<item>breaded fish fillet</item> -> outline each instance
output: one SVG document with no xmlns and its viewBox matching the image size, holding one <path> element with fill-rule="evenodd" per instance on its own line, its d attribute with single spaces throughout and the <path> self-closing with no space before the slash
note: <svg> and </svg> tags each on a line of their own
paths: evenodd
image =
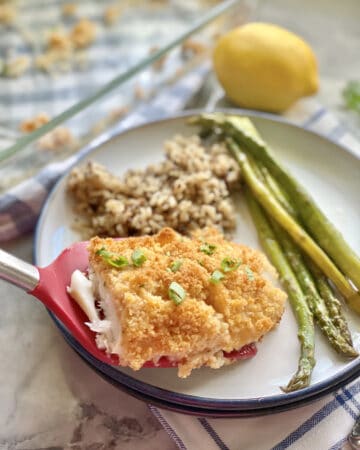
<svg viewBox="0 0 360 450">
<path fill-rule="evenodd" d="M 94 238 L 88 243 L 90 278 L 95 298 L 100 300 L 106 325 L 97 329 L 94 323 L 92 328 L 99 333 L 97 339 L 98 345 L 110 352 L 119 354 L 121 365 L 128 366 L 135 370 L 140 369 L 146 361 L 157 361 L 162 355 L 178 362 L 179 377 L 187 377 L 193 369 L 206 365 L 214 368 L 218 368 L 232 361 L 224 357 L 223 352 L 230 352 L 250 343 L 257 342 L 278 323 L 283 313 L 286 295 L 262 275 L 272 269 L 262 252 L 226 240 L 220 233 L 213 229 L 198 230 L 192 238 L 184 237 L 169 228 L 165 228 L 156 235 L 131 238 L 121 240 Z M 142 258 L 135 265 L 134 253 Z M 117 259 L 121 268 L 110 265 Z"/>
</svg>

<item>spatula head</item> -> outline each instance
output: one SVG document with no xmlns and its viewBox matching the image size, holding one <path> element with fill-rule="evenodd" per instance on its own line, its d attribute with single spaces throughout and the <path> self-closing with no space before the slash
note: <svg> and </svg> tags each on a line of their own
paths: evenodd
<svg viewBox="0 0 360 450">
<path fill-rule="evenodd" d="M 62 322 L 78 342 L 91 354 L 96 358 L 105 363 L 118 366 L 119 362 L 118 356 L 114 354 L 108 354 L 97 347 L 95 339 L 95 334 L 84 324 L 89 320 L 76 302 L 71 298 L 67 292 L 67 288 L 70 284 L 72 274 L 76 269 L 86 273 L 88 266 L 88 259 L 87 242 L 78 242 L 67 248 L 59 255 L 55 261 L 45 268 L 39 268 L 40 277 L 40 281 L 36 288 L 29 293 L 43 302 L 46 307 L 55 314 L 58 319 Z M 225 355 L 231 359 L 244 359 L 249 358 L 255 355 L 257 351 L 255 344 L 248 344 L 238 351 L 234 351 Z M 150 361 L 145 363 L 144 367 L 176 367 L 176 362 L 169 361 L 166 357 L 162 357 L 156 365 Z"/>
</svg>

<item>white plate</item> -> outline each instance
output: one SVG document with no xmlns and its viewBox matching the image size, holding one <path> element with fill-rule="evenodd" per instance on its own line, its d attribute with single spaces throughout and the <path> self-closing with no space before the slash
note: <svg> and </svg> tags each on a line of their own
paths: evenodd
<svg viewBox="0 0 360 450">
<path fill-rule="evenodd" d="M 316 338 L 316 366 L 313 373 L 311 389 L 288 395 L 281 393 L 280 386 L 286 385 L 296 369 L 299 349 L 296 333 L 297 327 L 291 310 L 288 304 L 284 316 L 276 330 L 268 334 L 258 346 L 257 357 L 217 370 L 205 369 L 195 370 L 189 378 L 184 380 L 177 377 L 175 369 L 143 369 L 137 372 L 127 369 L 118 369 L 122 373 L 119 377 L 112 371 L 111 377 L 120 384 L 127 380 L 129 386 L 139 390 L 143 389 L 155 397 L 161 397 L 165 400 L 205 407 L 234 408 L 238 407 L 253 408 L 260 404 L 267 405 L 290 402 L 314 395 L 334 385 L 359 369 L 359 360 L 347 361 L 337 355 L 318 332 Z M 328 217 L 342 232 L 353 249 L 360 254 L 360 161 L 343 148 L 315 134 L 281 121 L 249 114 L 263 137 L 271 146 L 278 159 L 284 163 L 313 196 Z M 162 143 L 176 133 L 191 135 L 196 130 L 185 125 L 184 116 L 141 126 L 114 137 L 91 152 L 86 159 L 94 160 L 106 166 L 119 177 L 129 168 L 142 168 L 163 158 Z M 63 248 L 81 238 L 71 227 L 74 217 L 65 192 L 66 178 L 63 178 L 54 189 L 47 202 L 38 225 L 35 254 L 37 264 L 41 266 L 49 264 Z M 237 231 L 233 240 L 260 248 L 253 225 L 243 200 L 237 198 L 238 218 Z M 360 320 L 351 313 L 348 317 L 356 348 L 360 350 Z"/>
</svg>

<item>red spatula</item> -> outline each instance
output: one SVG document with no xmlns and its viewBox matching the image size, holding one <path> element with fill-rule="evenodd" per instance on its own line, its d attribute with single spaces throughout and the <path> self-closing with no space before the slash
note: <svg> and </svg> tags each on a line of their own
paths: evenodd
<svg viewBox="0 0 360 450">
<path fill-rule="evenodd" d="M 76 269 L 85 272 L 88 267 L 87 241 L 74 244 L 63 251 L 54 262 L 44 268 L 39 268 L 24 261 L 0 249 L 0 278 L 5 280 L 21 288 L 41 301 L 67 328 L 78 342 L 91 354 L 96 358 L 111 365 L 119 365 L 119 360 L 117 355 L 107 353 L 96 346 L 95 335 L 84 323 L 89 320 L 76 302 L 68 295 L 67 288 L 70 284 L 71 276 Z M 226 354 L 229 359 L 246 359 L 255 355 L 257 351 L 255 344 L 249 344 L 239 350 Z M 170 362 L 166 357 L 162 357 L 156 365 L 156 367 L 175 367 L 177 362 Z M 148 361 L 143 367 L 155 367 L 154 363 Z"/>
</svg>

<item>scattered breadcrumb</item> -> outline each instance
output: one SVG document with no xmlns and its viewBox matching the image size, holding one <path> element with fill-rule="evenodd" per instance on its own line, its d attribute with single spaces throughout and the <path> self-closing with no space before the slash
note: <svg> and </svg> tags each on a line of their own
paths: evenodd
<svg viewBox="0 0 360 450">
<path fill-rule="evenodd" d="M 25 55 L 20 55 L 22 56 L 17 56 L 12 58 L 9 60 L 5 61 L 2 73 L 3 76 L 11 78 L 15 78 L 19 77 L 25 73 L 30 67 L 31 63 L 31 61 L 29 57 Z"/>
<path fill-rule="evenodd" d="M 65 148 L 69 148 L 75 144 L 75 140 L 70 130 L 65 127 L 61 126 L 56 128 L 51 132 L 47 134 L 38 140 L 38 145 L 39 149 L 44 150 L 48 150 L 52 151 L 61 150 Z"/>
<path fill-rule="evenodd" d="M 207 50 L 207 46 L 204 44 L 200 42 L 190 38 L 186 40 L 185 40 L 182 45 L 182 54 L 186 57 L 190 55 L 190 56 L 202 54 Z"/>
<path fill-rule="evenodd" d="M 77 10 L 77 5 L 74 3 L 65 3 L 62 7 L 62 12 L 63 16 L 68 17 L 72 17 L 76 14 Z"/>
<path fill-rule="evenodd" d="M 56 31 L 52 31 L 49 35 L 47 41 L 47 46 L 48 50 L 53 50 L 65 52 L 71 52 L 72 48 L 73 47 L 72 42 L 66 31 L 62 30 L 58 30 Z"/>
<path fill-rule="evenodd" d="M 15 6 L 6 3 L 4 4 L 0 4 L 0 24 L 9 25 L 15 22 L 17 15 L 17 11 L 15 7 Z"/>
<path fill-rule="evenodd" d="M 162 227 L 169 226 L 183 233 L 188 233 L 199 227 L 214 226 L 227 233 L 231 233 L 236 225 L 234 205 L 230 195 L 230 189 L 234 189 L 238 186 L 239 174 L 238 166 L 223 144 L 214 144 L 209 149 L 203 146 L 198 136 L 187 137 L 176 136 L 165 143 L 165 160 L 141 170 L 128 170 L 121 179 L 113 175 L 104 167 L 94 162 L 73 170 L 68 179 L 68 191 L 74 202 L 74 209 L 79 215 L 79 222 L 75 225 L 85 239 L 94 235 L 119 236 L 127 236 L 157 233 Z"/>
<path fill-rule="evenodd" d="M 134 88 L 134 93 L 135 99 L 140 100 L 144 100 L 146 96 L 146 94 L 144 88 L 138 84 L 136 84 Z"/>
<path fill-rule="evenodd" d="M 121 15 L 122 11 L 121 7 L 118 5 L 113 4 L 115 5 L 110 5 L 105 8 L 104 13 L 104 20 L 105 24 L 110 26 L 115 24 L 119 19 Z"/>
<path fill-rule="evenodd" d="M 163 68 L 167 58 L 167 55 L 165 54 L 153 63 L 152 66 L 154 70 L 159 71 Z M 159 50 L 159 47 L 157 46 L 152 46 L 149 51 L 150 55 L 154 53 Z"/>
<path fill-rule="evenodd" d="M 95 137 L 104 131 L 108 125 L 107 121 L 103 117 L 103 119 L 96 121 L 90 128 L 90 136 L 94 136 Z"/>
<path fill-rule="evenodd" d="M 35 117 L 28 119 L 24 120 L 20 125 L 20 130 L 25 133 L 29 133 L 34 131 L 45 124 L 49 122 L 50 118 L 46 113 L 40 112 Z"/>
<path fill-rule="evenodd" d="M 177 68 L 174 75 L 175 77 L 179 77 L 183 75 L 185 71 L 186 70 L 182 67 L 178 67 L 180 68 Z"/>
<path fill-rule="evenodd" d="M 35 67 L 41 70 L 49 73 L 59 71 L 69 71 L 72 66 L 72 58 L 74 54 L 73 49 L 73 44 L 71 39 L 65 30 L 56 30 L 49 33 L 46 44 L 46 51 L 35 58 Z"/>
<path fill-rule="evenodd" d="M 95 41 L 96 35 L 96 27 L 95 23 L 87 19 L 81 19 L 73 28 L 70 34 L 70 36 L 72 43 L 75 48 L 82 48 L 87 47 Z"/>
<path fill-rule="evenodd" d="M 51 71 L 56 60 L 55 53 L 53 52 L 46 52 L 35 57 L 35 66 L 36 68 L 45 72 L 49 72 Z"/>
<path fill-rule="evenodd" d="M 116 121 L 120 119 L 126 115 L 129 111 L 129 107 L 127 106 L 123 106 L 121 107 L 115 108 L 110 111 L 109 115 L 109 119 L 111 122 Z"/>
<path fill-rule="evenodd" d="M 219 368 L 235 361 L 225 357 L 223 353 L 241 349 L 245 345 L 257 342 L 278 324 L 283 314 L 286 294 L 272 284 L 274 271 L 261 251 L 226 240 L 217 230 L 208 228 L 196 231 L 191 238 L 181 236 L 169 228 L 164 228 L 157 235 L 118 240 L 95 238 L 91 240 L 88 248 L 91 278 L 95 295 L 101 302 L 104 297 L 113 304 L 113 308 L 107 307 L 105 311 L 114 310 L 113 314 L 106 315 L 105 319 L 110 320 L 114 331 L 111 339 L 104 341 L 101 334 L 97 336 L 98 345 L 120 353 L 120 364 L 138 371 L 146 361 L 158 361 L 160 357 L 167 356 L 178 363 L 178 376 L 184 378 L 189 376 L 192 370 L 204 366 Z M 130 266 L 121 270 L 112 267 L 97 252 L 102 248 L 131 260 L 131 254 L 136 249 L 141 249 L 146 257 L 146 261 L 140 267 L 134 268 Z M 215 284 L 210 281 L 212 275 L 227 257 L 240 262 L 237 269 L 227 273 L 219 283 Z M 169 286 L 174 282 L 183 289 L 185 295 L 180 304 L 176 304 L 169 296 Z M 201 249 L 205 241 L 214 245 L 214 252 L 210 255 L 203 253 Z M 173 262 L 182 259 L 181 269 L 174 272 L 168 270 Z M 115 334 L 117 329 L 121 330 L 120 335 Z"/>
<path fill-rule="evenodd" d="M 35 67 L 40 70 L 50 73 L 59 71 L 66 72 L 70 70 L 72 66 L 72 52 L 66 49 L 65 50 L 59 49 L 60 50 L 52 49 L 54 50 L 49 50 L 39 55 L 35 59 Z"/>
</svg>

